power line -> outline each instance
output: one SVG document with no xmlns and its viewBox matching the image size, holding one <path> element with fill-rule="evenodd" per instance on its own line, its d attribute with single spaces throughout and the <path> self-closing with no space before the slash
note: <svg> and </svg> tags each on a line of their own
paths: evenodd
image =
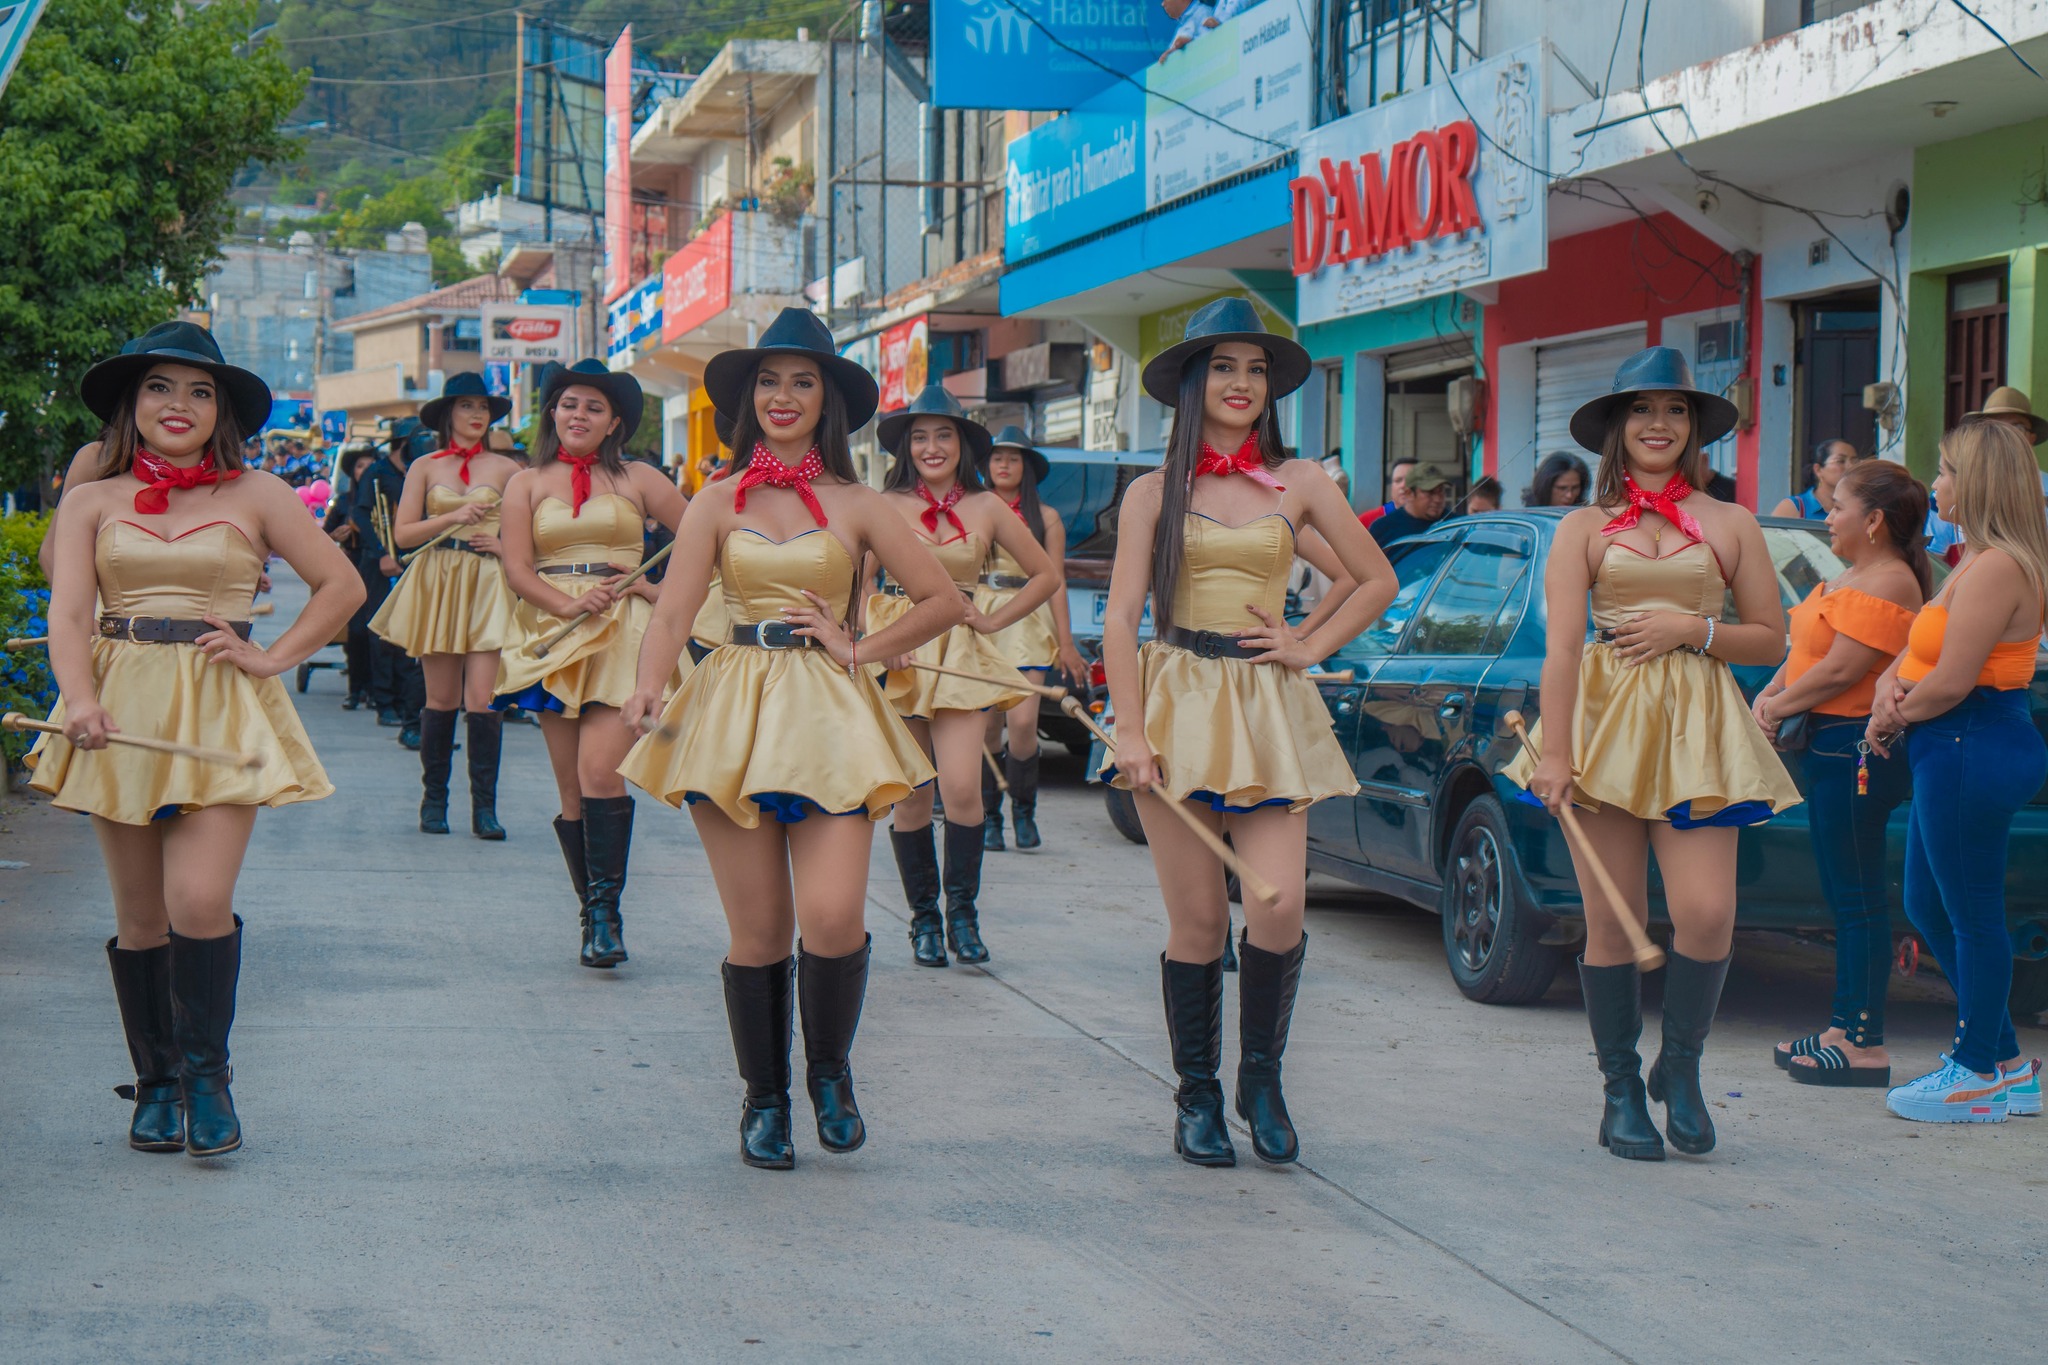
<svg viewBox="0 0 2048 1365">
<path fill-rule="evenodd" d="M 341 34 L 319 34 L 274 40 L 281 45 L 287 46 L 337 41 L 348 41 L 457 25 L 509 14 L 516 13 L 520 7 L 514 6 L 451 18 L 396 27 Z"/>
<path fill-rule="evenodd" d="M 2024 68 L 2038 79 L 2047 79 L 1994 27 L 1979 14 L 1961 0 L 1952 0 L 1956 7 L 1980 26 L 2009 51 Z"/>
</svg>

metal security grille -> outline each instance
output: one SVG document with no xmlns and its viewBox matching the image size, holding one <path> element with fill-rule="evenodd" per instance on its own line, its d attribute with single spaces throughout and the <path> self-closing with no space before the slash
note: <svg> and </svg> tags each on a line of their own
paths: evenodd
<svg viewBox="0 0 2048 1365">
<path fill-rule="evenodd" d="M 1536 442 L 1531 465 L 1555 452 L 1582 453 L 1570 432 L 1570 416 L 1584 403 L 1611 390 L 1615 373 L 1622 361 L 1646 345 L 1644 329 L 1633 329 L 1622 333 L 1542 347 L 1536 353 Z"/>
<path fill-rule="evenodd" d="M 1376 106 L 1385 100 L 1443 79 L 1480 57 L 1480 0 L 1330 0 L 1322 85 L 1326 116 L 1332 118 Z"/>
</svg>

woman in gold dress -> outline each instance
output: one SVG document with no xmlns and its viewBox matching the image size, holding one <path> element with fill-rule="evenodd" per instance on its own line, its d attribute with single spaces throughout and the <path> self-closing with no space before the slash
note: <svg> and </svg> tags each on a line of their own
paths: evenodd
<svg viewBox="0 0 2048 1365">
<path fill-rule="evenodd" d="M 675 485 L 650 465 L 622 460 L 622 449 L 640 423 L 644 399 L 637 381 L 588 358 L 547 372 L 537 401 L 541 409 L 531 467 L 513 476 L 505 491 L 500 537 L 506 579 L 519 599 L 494 686 L 494 708 L 517 705 L 539 717 L 561 801 L 555 829 L 581 908 L 581 965 L 609 969 L 627 961 L 620 908 L 632 842 L 633 802 L 617 769 L 635 734 L 619 722 L 617 710 L 634 691 L 634 667 L 658 589 L 643 578 L 622 589 L 617 585 L 642 562 L 646 519 L 675 528 L 687 503 Z M 543 656 L 536 653 L 542 642 L 584 612 L 591 615 Z"/>
<path fill-rule="evenodd" d="M 925 756 L 859 663 L 865 654 L 912 650 L 959 620 L 967 609 L 943 570 L 880 496 L 860 484 L 848 447 L 848 434 L 873 416 L 877 388 L 865 369 L 837 355 L 830 332 L 807 310 L 785 309 L 753 349 L 723 352 L 708 364 L 704 385 L 719 408 L 736 422 L 734 475 L 701 489 L 682 522 L 669 581 L 647 630 L 625 719 L 652 732 L 635 746 L 620 769 L 632 782 L 673 807 L 687 805 L 712 869 L 732 937 L 722 973 L 728 1018 L 746 1095 L 740 1120 L 741 1156 L 748 1165 L 783 1170 L 793 1165 L 789 1095 L 794 981 L 807 1055 L 806 1082 L 824 1149 L 848 1153 L 866 1136 L 853 1091 L 849 1055 L 864 1000 L 871 951 L 863 915 L 874 820 L 934 776 Z M 910 593 L 908 610 L 857 644 L 842 622 L 852 611 L 859 562 L 874 555 Z M 705 596 L 715 563 L 732 624 L 727 637 L 663 706 L 663 692 Z"/>
<path fill-rule="evenodd" d="M 505 716 L 491 707 L 492 691 L 511 622 L 512 600 L 500 565 L 499 512 L 505 487 L 520 468 L 518 461 L 483 449 L 487 428 L 510 412 L 510 399 L 488 395 L 480 375 L 464 373 L 448 379 L 442 395 L 421 408 L 420 423 L 438 434 L 441 448 L 408 466 L 392 534 L 401 550 L 435 542 L 406 568 L 370 625 L 373 631 L 421 661 L 426 692 L 420 727 L 423 792 L 419 826 L 423 833 L 448 834 L 447 808 L 456 715 L 465 712 L 473 834 L 488 841 L 506 838 L 494 807 Z"/>
<path fill-rule="evenodd" d="M 1234 1165 L 1219 1080 L 1223 944 L 1229 921 L 1223 868 L 1206 843 L 1161 803 L 1169 799 L 1233 843 L 1236 856 L 1277 888 L 1275 904 L 1245 898 L 1246 929 L 1239 950 L 1241 1056 L 1234 1100 L 1263 1162 L 1294 1162 L 1299 1146 L 1281 1091 L 1281 1064 L 1303 962 L 1307 807 L 1319 800 L 1358 790 L 1317 688 L 1301 672 L 1358 635 L 1394 596 L 1394 573 L 1328 474 L 1316 462 L 1285 459 L 1274 404 L 1306 380 L 1311 362 L 1299 344 L 1264 330 L 1249 302 L 1227 297 L 1196 312 L 1182 341 L 1146 365 L 1145 391 L 1175 411 L 1164 466 L 1134 481 L 1125 496 L 1104 631 L 1104 657 L 1118 728 L 1107 779 L 1135 793 L 1171 926 L 1161 965 L 1169 1037 L 1179 1081 L 1174 1150 L 1191 1164 Z M 1286 587 L 1297 552 L 1351 582 L 1313 631 L 1289 629 L 1283 618 Z M 1137 638 L 1149 594 L 1157 633 L 1141 650 Z"/>
<path fill-rule="evenodd" d="M 1043 682 L 1056 666 L 1077 686 L 1086 686 L 1088 670 L 1073 641 L 1064 584 L 1066 529 L 1059 512 L 1042 504 L 1037 488 L 1050 471 L 1050 462 L 1017 426 L 1007 426 L 994 435 L 991 451 L 981 464 L 985 483 L 1024 522 L 1045 552 L 1059 580 L 1050 599 L 996 636 L 994 641 L 1018 670 Z M 1043 844 L 1035 820 L 1039 773 L 1038 717 L 1040 698 L 1034 693 L 1005 712 L 990 712 L 983 743 L 999 754 L 1010 799 L 1017 848 L 1032 851 Z M 975 596 L 977 610 L 992 617 L 1028 580 L 1028 575 L 999 545 L 993 549 Z M 996 764 L 983 765 L 984 850 L 1004 851 L 1002 788 L 995 782 Z"/>
<path fill-rule="evenodd" d="M 242 934 L 233 894 L 257 808 L 320 799 L 333 791 L 279 678 L 330 641 L 365 595 L 358 576 L 283 479 L 242 468 L 242 435 L 266 420 L 272 397 L 262 378 L 224 362 L 210 333 L 181 322 L 91 368 L 80 387 L 84 404 L 106 423 L 96 481 L 72 487 L 53 533 L 50 658 L 61 697 L 49 719 L 63 729 L 31 753 L 32 783 L 60 808 L 88 812 L 109 873 L 118 933 L 106 946 L 136 1078 L 129 1143 L 135 1149 L 212 1156 L 234 1151 L 242 1141 L 231 1093 L 228 1042 L 234 1017 Z M 250 608 L 267 555 L 279 554 L 313 591 L 295 622 L 267 648 L 251 642 Z M 107 743 L 122 733 L 258 754 L 253 770 Z"/>
<path fill-rule="evenodd" d="M 879 442 L 895 456 L 885 484 L 885 499 L 944 566 L 968 605 L 965 621 L 914 651 L 887 658 L 886 694 L 935 762 L 945 813 L 943 881 L 932 839 L 932 792 L 922 791 L 899 804 L 892 819 L 891 841 L 912 915 L 913 959 L 921 966 L 946 967 L 948 946 L 962 963 L 985 963 L 990 956 L 978 932 L 978 903 L 984 847 L 981 789 L 987 711 L 1013 708 L 1032 695 L 1025 687 L 968 680 L 913 667 L 915 663 L 1023 681 L 995 638 L 1030 615 L 1059 588 L 1059 571 L 1025 524 L 998 497 L 983 490 L 976 465 L 990 453 L 991 437 L 981 424 L 969 421 L 955 398 L 939 384 L 930 384 L 906 408 L 884 416 L 878 424 Z M 984 613 L 973 600 L 992 552 L 1001 549 L 1025 579 L 1005 602 Z M 865 606 L 865 625 L 870 632 L 887 627 L 908 609 L 901 587 L 884 580 Z M 938 907 L 942 884 L 947 899 L 943 922 Z"/>
<path fill-rule="evenodd" d="M 1598 1140 L 1616 1157 L 1662 1161 L 1666 1143 L 1695 1156 L 1712 1150 L 1716 1136 L 1699 1080 L 1700 1060 L 1731 958 L 1738 830 L 1799 802 L 1796 786 L 1752 717 L 1728 665 L 1776 666 L 1786 651 L 1786 618 L 1771 557 L 1755 517 L 1745 508 L 1694 494 L 1712 474 L 1702 449 L 1734 428 L 1737 410 L 1726 398 L 1697 388 L 1681 351 L 1653 346 L 1622 363 L 1610 393 L 1581 406 L 1571 422 L 1574 439 L 1599 457 L 1592 503 L 1560 521 L 1546 567 L 1547 654 L 1541 677 L 1542 720 L 1531 735 L 1540 758 L 1523 751 L 1504 773 L 1553 812 L 1572 801 L 1591 850 L 1610 871 L 1628 904 L 1608 905 L 1573 847 L 1588 933 L 1579 973 L 1606 1094 Z M 1645 1084 L 1636 1047 L 1642 1026 L 1639 976 L 1619 916 L 1647 922 L 1647 859 L 1655 851 L 1674 934 L 1663 994 L 1662 1048 Z M 1646 1100 L 1667 1104 L 1666 1132 L 1658 1134 Z M 1731 590 L 1738 620 L 1720 619 Z"/>
</svg>

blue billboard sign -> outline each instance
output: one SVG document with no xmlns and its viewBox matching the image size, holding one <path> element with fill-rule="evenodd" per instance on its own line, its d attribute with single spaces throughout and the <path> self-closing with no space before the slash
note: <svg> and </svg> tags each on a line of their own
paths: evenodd
<svg viewBox="0 0 2048 1365">
<path fill-rule="evenodd" d="M 323 440 L 331 445 L 347 440 L 349 415 L 346 410 L 327 410 L 320 413 L 320 427 Z"/>
<path fill-rule="evenodd" d="M 509 362 L 493 362 L 485 364 L 483 371 L 487 392 L 490 396 L 507 398 L 511 397 L 513 365 Z"/>
<path fill-rule="evenodd" d="M 1177 25 L 1156 0 L 955 0 L 931 7 L 932 101 L 939 107 L 1020 110 L 1070 110 L 1128 74 L 1153 62 L 1172 42 Z"/>
<path fill-rule="evenodd" d="M 615 362 L 628 350 L 660 334 L 663 322 L 663 277 L 658 271 L 610 304 L 607 311 L 608 329 L 607 362 Z"/>
<path fill-rule="evenodd" d="M 1123 87 L 1106 91 L 1074 112 L 1031 131 L 1009 145 L 1005 197 L 1005 254 L 1011 261 L 1027 257 L 1135 217 L 1146 210 L 1145 121 L 1141 92 Z"/>
</svg>

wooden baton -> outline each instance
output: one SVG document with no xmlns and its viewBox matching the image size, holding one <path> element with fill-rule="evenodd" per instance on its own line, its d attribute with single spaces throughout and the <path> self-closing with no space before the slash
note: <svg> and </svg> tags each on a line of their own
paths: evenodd
<svg viewBox="0 0 2048 1365">
<path fill-rule="evenodd" d="M 535 658 L 545 658 L 552 649 L 592 616 L 592 612 L 581 612 L 564 626 L 547 637 L 528 646 L 528 653 Z M 677 542 L 671 541 L 645 560 L 611 589 L 616 594 L 621 594 L 653 568 L 667 558 Z"/>
<path fill-rule="evenodd" d="M 1000 688 L 1030 691 L 1044 698 L 1058 702 L 1067 697 L 1066 689 L 1029 682 L 1019 674 L 1012 678 L 1006 678 L 949 668 L 912 659 L 910 667 L 924 671 L 980 682 Z"/>
<path fill-rule="evenodd" d="M 263 760 L 260 755 L 184 744 L 150 737 L 114 733 L 106 736 L 109 743 L 144 749 L 193 759 L 198 761 L 223 764 L 247 770 L 261 768 Z M 17 712 L 10 712 L 0 719 L 0 729 L 38 732 L 68 738 L 61 727 L 46 721 L 36 720 Z"/>
<path fill-rule="evenodd" d="M 1644 927 L 1635 921 L 1626 900 L 1605 864 L 1586 838 L 1568 799 L 1557 813 L 1573 850 L 1584 862 L 1631 945 L 1632 953 L 1639 971 L 1653 970 L 1664 965 L 1666 954 L 1649 939 Z M 1533 761 L 1540 762 L 1540 754 L 1519 711 L 1509 710 L 1501 718 L 1516 734 Z"/>
<path fill-rule="evenodd" d="M 1153 782 L 1148 790 L 1188 826 L 1240 881 L 1246 891 L 1268 904 L 1278 904 L 1279 891 L 1260 874 L 1243 863 L 1231 847 L 1169 794 L 1163 783 Z M 1114 739 L 1089 716 L 1077 699 L 1067 695 L 1060 700 L 1061 709 L 1093 733 L 1112 753 L 1115 749 Z"/>
</svg>

